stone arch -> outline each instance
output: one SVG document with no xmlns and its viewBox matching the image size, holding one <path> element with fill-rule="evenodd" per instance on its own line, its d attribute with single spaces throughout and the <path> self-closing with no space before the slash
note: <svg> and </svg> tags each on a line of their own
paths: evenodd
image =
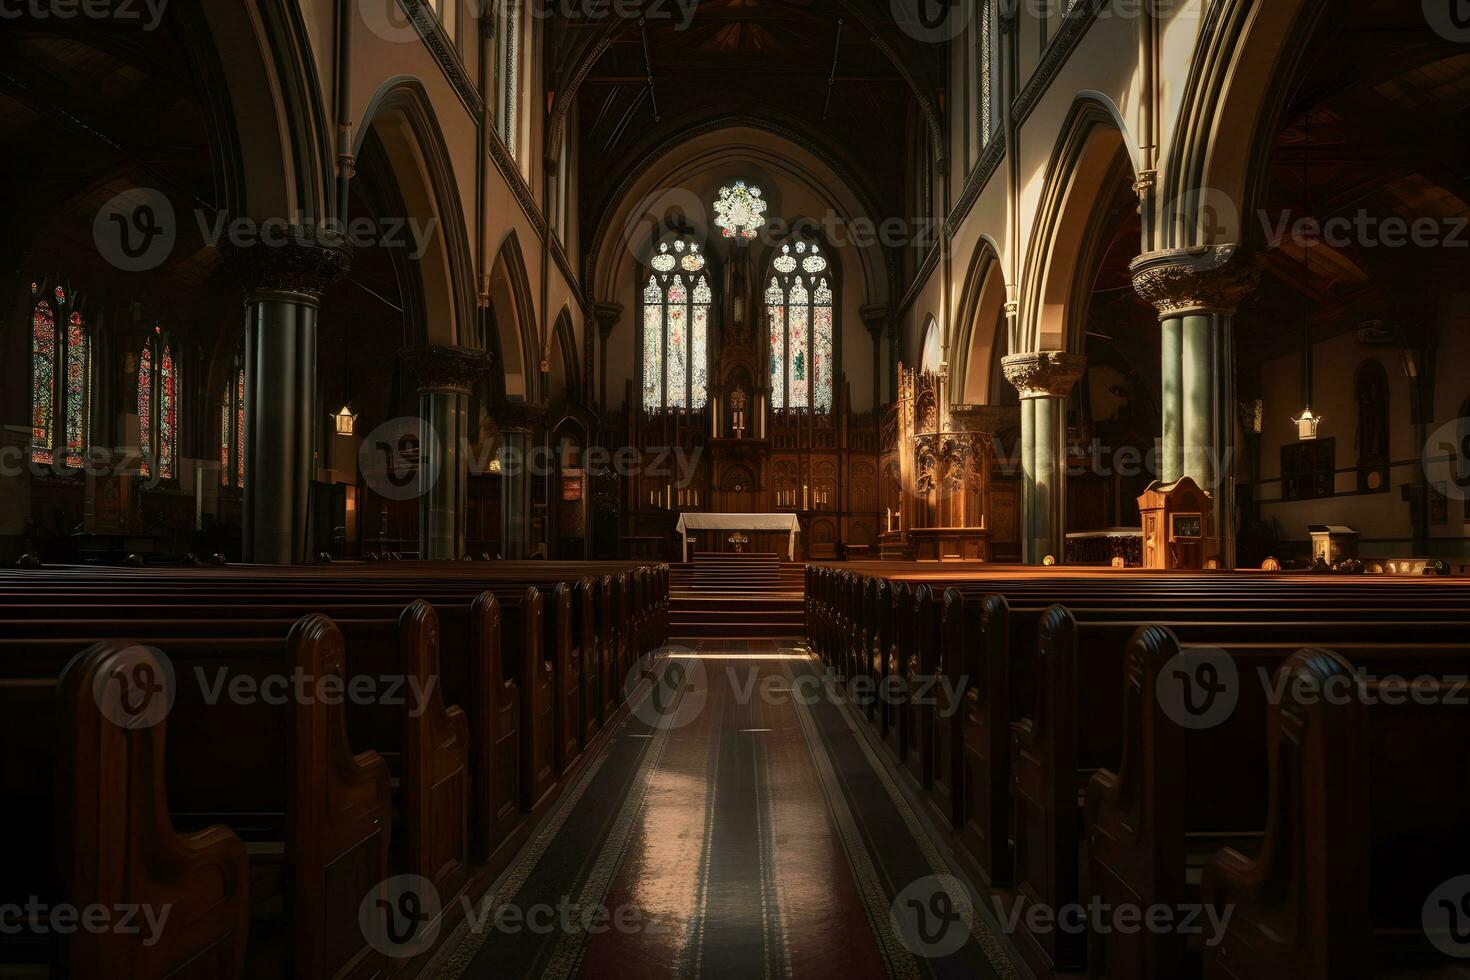
<svg viewBox="0 0 1470 980">
<path fill-rule="evenodd" d="M 1113 196 L 1106 190 L 1124 176 L 1135 176 L 1138 168 L 1124 122 L 1115 105 L 1104 95 L 1085 91 L 1075 100 L 1049 164 L 1033 224 L 1022 288 L 1016 353 L 1046 350 L 1081 352 L 1092 255 L 1107 243 L 1098 241 L 1100 211 L 1104 214 Z"/>
<path fill-rule="evenodd" d="M 225 95 L 209 102 L 208 108 L 217 144 L 224 148 L 218 180 L 221 207 L 229 215 L 281 220 L 304 214 L 308 223 L 328 216 L 337 157 L 329 141 L 336 128 L 330 124 L 301 6 L 289 0 L 247 0 L 239 3 L 180 5 L 182 21 L 192 49 L 214 54 L 197 62 L 213 89 Z M 215 38 L 231 38 L 231 44 L 215 45 Z"/>
<path fill-rule="evenodd" d="M 547 378 L 547 397 L 551 400 L 565 399 L 569 401 L 580 401 L 582 394 L 581 361 L 576 342 L 570 308 L 564 306 L 554 324 L 552 336 L 554 349 L 549 360 L 550 371 Z"/>
<path fill-rule="evenodd" d="M 492 267 L 489 285 L 490 313 L 492 323 L 491 336 L 487 338 L 501 371 L 497 373 L 501 397 L 514 401 L 539 402 L 544 398 L 544 383 L 541 377 L 541 344 L 536 324 L 533 298 L 522 250 L 513 228 L 501 244 Z"/>
<path fill-rule="evenodd" d="M 991 381 L 999 375 L 999 359 L 1008 352 L 1004 271 L 994 242 L 986 236 L 972 258 L 957 310 L 958 330 L 953 341 L 950 370 L 952 401 L 958 404 L 991 404 L 997 395 Z"/>
<path fill-rule="evenodd" d="M 1325 0 L 1223 0 L 1208 6 L 1186 80 L 1175 133 L 1162 164 L 1156 204 L 1159 247 L 1164 249 L 1239 243 L 1250 233 L 1244 222 L 1263 176 L 1262 171 L 1290 93 L 1285 82 L 1295 75 L 1309 47 L 1306 43 L 1329 5 Z M 1254 139 L 1240 139 L 1241 133 L 1254 133 Z"/>
<path fill-rule="evenodd" d="M 409 324 L 410 333 L 426 344 L 477 346 L 475 280 L 465 216 L 456 188 L 447 146 L 427 93 L 417 79 L 401 77 L 387 80 L 370 101 L 357 141 L 358 149 L 370 137 L 376 138 L 384 153 L 404 214 L 379 216 L 377 232 L 410 256 L 408 267 L 419 278 L 422 322 Z"/>
</svg>

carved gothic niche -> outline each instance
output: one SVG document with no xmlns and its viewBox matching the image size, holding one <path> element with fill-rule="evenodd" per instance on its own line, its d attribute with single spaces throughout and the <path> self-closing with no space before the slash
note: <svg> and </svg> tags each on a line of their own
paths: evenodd
<svg viewBox="0 0 1470 980">
<path fill-rule="evenodd" d="M 743 465 L 736 464 L 725 469 L 722 476 L 721 487 L 722 491 L 741 493 L 755 490 L 755 482 L 750 469 Z"/>
<path fill-rule="evenodd" d="M 866 463 L 856 463 L 851 467 L 849 485 L 852 512 L 866 512 L 875 510 L 874 497 L 875 490 L 874 481 L 874 466 Z"/>
</svg>

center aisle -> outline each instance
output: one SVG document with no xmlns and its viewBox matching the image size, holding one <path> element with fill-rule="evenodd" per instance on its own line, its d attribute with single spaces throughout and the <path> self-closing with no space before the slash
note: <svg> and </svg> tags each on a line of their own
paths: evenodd
<svg viewBox="0 0 1470 980">
<path fill-rule="evenodd" d="M 948 911 L 971 903 L 973 892 L 959 882 L 884 765 L 871 753 L 808 651 L 791 640 L 693 640 L 663 657 L 620 731 L 491 892 L 494 897 L 467 920 L 426 975 L 454 977 L 826 977 L 1015 976 L 998 940 L 973 913 L 961 918 Z"/>
</svg>

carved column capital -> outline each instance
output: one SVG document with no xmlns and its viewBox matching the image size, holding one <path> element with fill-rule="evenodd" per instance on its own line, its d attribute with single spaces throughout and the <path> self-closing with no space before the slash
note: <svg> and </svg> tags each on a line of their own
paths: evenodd
<svg viewBox="0 0 1470 980">
<path fill-rule="evenodd" d="M 1130 265 L 1134 288 L 1138 295 L 1155 306 L 1161 319 L 1196 313 L 1214 313 L 1233 315 L 1241 302 L 1257 289 L 1261 274 L 1258 264 L 1246 255 L 1239 255 L 1235 244 L 1159 251 L 1137 256 Z"/>
<path fill-rule="evenodd" d="M 274 297 L 317 304 L 327 289 L 350 268 L 353 251 L 351 243 L 343 234 L 322 228 L 299 225 L 276 225 L 261 223 L 258 238 L 248 244 L 226 239 L 213 243 L 245 290 L 247 300 Z"/>
<path fill-rule="evenodd" d="M 623 305 L 615 302 L 596 302 L 592 304 L 591 312 L 598 325 L 599 335 L 603 340 L 607 339 L 619 321 L 624 311 Z"/>
<path fill-rule="evenodd" d="M 1060 351 L 1041 351 L 1011 355 L 1002 359 L 1002 367 L 1005 377 L 1018 391 L 1022 399 L 1066 397 L 1087 366 L 1085 355 Z"/>
<path fill-rule="evenodd" d="M 890 321 L 891 315 L 891 306 L 886 303 L 870 303 L 860 307 L 859 314 L 868 331 L 876 336 L 880 334 Z"/>
<path fill-rule="evenodd" d="M 544 420 L 548 409 L 547 405 L 522 402 L 507 402 L 499 406 L 492 414 L 501 431 L 508 432 L 533 433 L 540 427 Z"/>
<path fill-rule="evenodd" d="M 429 346 L 400 351 L 400 356 L 417 382 L 419 394 L 437 391 L 468 395 L 490 370 L 491 357 L 488 352 L 475 348 L 452 346 Z"/>
</svg>

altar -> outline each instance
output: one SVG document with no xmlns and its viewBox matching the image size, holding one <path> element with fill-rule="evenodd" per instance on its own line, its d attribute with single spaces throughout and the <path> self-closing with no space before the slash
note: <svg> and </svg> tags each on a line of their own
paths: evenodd
<svg viewBox="0 0 1470 980">
<path fill-rule="evenodd" d="M 799 530 L 799 523 L 795 514 L 787 513 L 699 513 L 681 513 L 675 528 L 681 539 L 682 561 L 688 562 L 688 532 L 696 530 L 763 531 L 786 531 L 788 536 L 788 560 L 795 560 L 796 536 Z"/>
</svg>

